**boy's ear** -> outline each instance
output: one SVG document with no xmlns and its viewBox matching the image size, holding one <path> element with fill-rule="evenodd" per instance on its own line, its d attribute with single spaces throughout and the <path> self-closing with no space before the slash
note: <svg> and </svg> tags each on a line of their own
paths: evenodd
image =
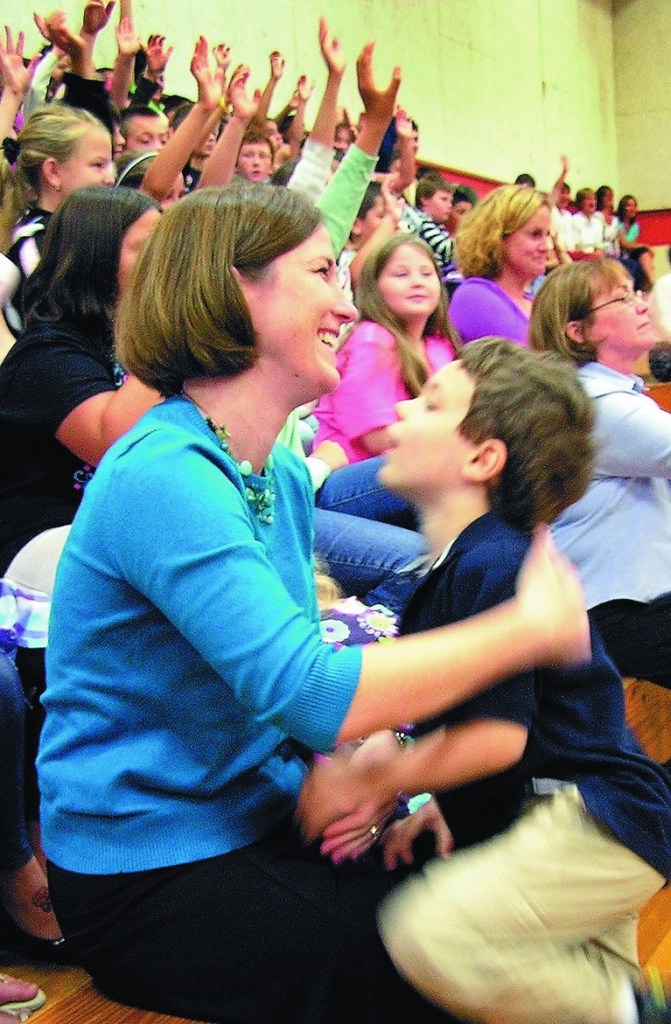
<svg viewBox="0 0 671 1024">
<path fill-rule="evenodd" d="M 497 438 L 489 438 L 480 443 L 473 449 L 462 468 L 462 473 L 465 480 L 475 484 L 487 484 L 500 476 L 506 464 L 508 454 L 505 442 Z"/>
</svg>

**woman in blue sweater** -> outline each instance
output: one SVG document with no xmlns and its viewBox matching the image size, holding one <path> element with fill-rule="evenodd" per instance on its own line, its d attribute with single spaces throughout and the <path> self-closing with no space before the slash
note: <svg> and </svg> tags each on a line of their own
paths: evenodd
<svg viewBox="0 0 671 1024">
<path fill-rule="evenodd" d="M 395 880 L 367 858 L 338 867 L 301 844 L 292 817 L 311 752 L 433 713 L 526 664 L 574 657 L 585 650 L 582 603 L 571 574 L 540 542 L 517 598 L 477 620 L 387 645 L 337 649 L 320 641 L 312 569 L 312 490 L 305 466 L 274 440 L 291 410 L 337 386 L 334 339 L 355 313 L 336 283 L 333 251 L 318 212 L 296 194 L 267 185 L 195 192 L 166 213 L 139 261 L 118 322 L 119 358 L 132 374 L 167 397 L 109 450 L 88 487 L 58 569 L 50 635 L 45 723 L 39 760 L 44 838 L 53 903 L 70 948 L 107 996 L 157 1011 L 216 1021 L 374 1024 L 445 1020 L 397 976 L 375 933 L 375 906 Z M 347 812 L 353 847 L 362 853 L 373 843 L 389 809 L 372 805 Z"/>
</svg>

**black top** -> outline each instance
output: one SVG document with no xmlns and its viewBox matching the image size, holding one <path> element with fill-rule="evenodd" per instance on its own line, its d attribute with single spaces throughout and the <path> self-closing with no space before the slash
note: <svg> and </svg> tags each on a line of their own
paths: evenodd
<svg viewBox="0 0 671 1024">
<path fill-rule="evenodd" d="M 93 468 L 74 455 L 56 439 L 55 432 L 73 409 L 92 396 L 115 389 L 121 382 L 121 375 L 111 353 L 106 353 L 74 328 L 63 324 L 47 324 L 28 331 L 17 340 L 0 367 L 0 448 L 4 470 L 0 476 L 0 574 L 4 573 L 11 560 L 27 542 L 46 529 L 71 523 Z"/>
</svg>

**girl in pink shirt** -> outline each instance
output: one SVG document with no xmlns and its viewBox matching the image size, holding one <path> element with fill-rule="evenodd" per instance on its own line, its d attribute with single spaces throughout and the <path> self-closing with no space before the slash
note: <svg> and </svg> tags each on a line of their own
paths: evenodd
<svg viewBox="0 0 671 1024">
<path fill-rule="evenodd" d="M 344 449 L 351 464 L 381 453 L 388 447 L 387 427 L 397 420 L 396 403 L 417 396 L 428 376 L 455 358 L 459 343 L 448 317 L 445 293 L 430 249 L 422 240 L 405 234 L 397 234 L 369 257 L 363 267 L 355 299 L 361 318 L 338 354 L 338 369 L 342 378 L 336 390 L 322 398 L 316 411 L 319 422 L 315 445 L 325 440 L 337 441 Z"/>
</svg>

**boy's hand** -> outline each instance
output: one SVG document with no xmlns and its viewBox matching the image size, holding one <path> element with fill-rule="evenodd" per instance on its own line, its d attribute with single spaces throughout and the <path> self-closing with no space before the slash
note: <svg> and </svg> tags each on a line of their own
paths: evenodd
<svg viewBox="0 0 671 1024">
<path fill-rule="evenodd" d="M 547 527 L 538 527 L 535 532 L 533 542 L 520 571 L 517 583 L 517 601 L 524 620 L 523 627 L 539 640 L 539 657 L 544 664 L 571 664 L 589 661 L 591 652 L 589 623 L 582 590 L 576 570 L 558 551 Z"/>
<path fill-rule="evenodd" d="M 450 856 L 454 844 L 453 837 L 436 800 L 432 797 L 412 814 L 401 820 L 392 823 L 385 831 L 382 838 L 384 866 L 390 871 L 402 865 L 411 865 L 414 861 L 412 846 L 415 839 L 424 831 L 432 831 L 435 836 L 435 852 L 437 857 L 446 858 Z"/>
<path fill-rule="evenodd" d="M 164 75 L 169 60 L 173 53 L 173 47 L 165 47 L 166 37 L 158 34 L 153 34 L 149 36 L 145 51 L 147 62 L 145 70 L 143 74 L 147 79 L 158 82 Z"/>
</svg>

